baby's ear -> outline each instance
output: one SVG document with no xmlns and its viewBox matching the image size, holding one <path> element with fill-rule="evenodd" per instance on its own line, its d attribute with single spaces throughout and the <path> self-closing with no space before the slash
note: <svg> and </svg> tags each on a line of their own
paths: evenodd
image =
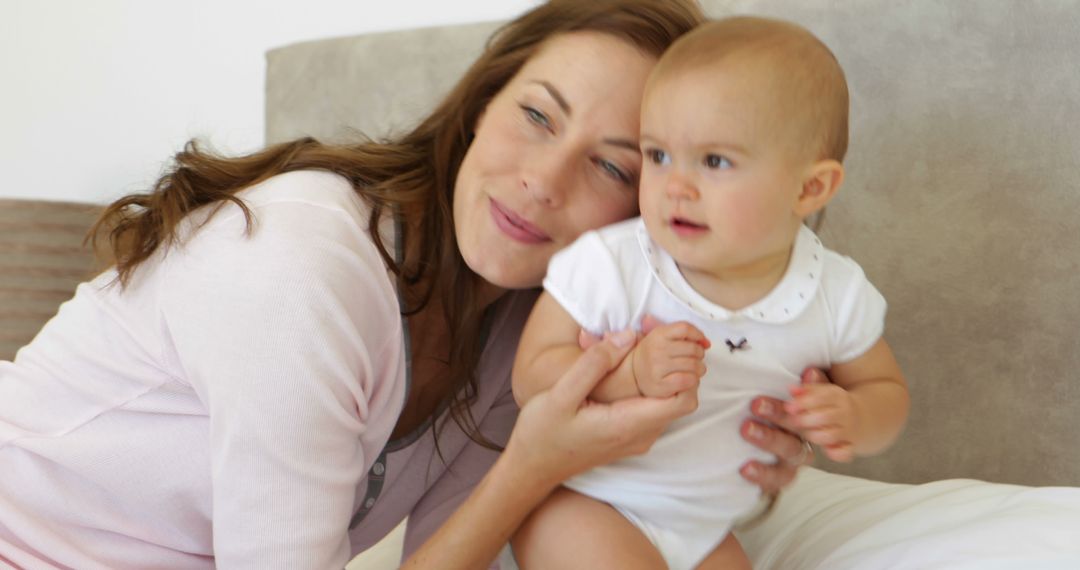
<svg viewBox="0 0 1080 570">
<path fill-rule="evenodd" d="M 803 179 L 802 190 L 795 206 L 795 213 L 803 219 L 824 208 L 835 195 L 844 180 L 844 168 L 838 161 L 831 159 L 825 159 L 814 163 L 808 170 Z"/>
</svg>

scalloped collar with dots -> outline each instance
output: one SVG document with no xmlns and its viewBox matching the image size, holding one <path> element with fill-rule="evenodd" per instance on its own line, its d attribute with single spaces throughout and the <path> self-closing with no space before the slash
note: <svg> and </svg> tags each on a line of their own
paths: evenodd
<svg viewBox="0 0 1080 570">
<path fill-rule="evenodd" d="M 682 274 L 673 258 L 653 242 L 647 231 L 643 222 L 639 222 L 637 230 L 638 241 L 653 274 L 661 285 L 682 304 L 698 315 L 713 320 L 729 320 L 739 316 L 763 323 L 780 324 L 792 321 L 807 308 L 817 292 L 824 263 L 825 249 L 818 237 L 805 225 L 800 227 L 788 266 L 779 283 L 762 299 L 744 308 L 733 311 L 712 302 L 693 289 Z"/>
</svg>

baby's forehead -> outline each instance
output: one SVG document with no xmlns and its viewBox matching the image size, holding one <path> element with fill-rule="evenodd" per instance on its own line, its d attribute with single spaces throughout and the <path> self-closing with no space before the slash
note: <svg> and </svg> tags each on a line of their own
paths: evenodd
<svg viewBox="0 0 1080 570">
<path fill-rule="evenodd" d="M 705 89 L 717 87 L 747 111 L 753 110 L 759 126 L 773 128 L 783 125 L 796 128 L 786 133 L 776 133 L 797 144 L 808 142 L 817 147 L 820 140 L 830 149 L 825 153 L 841 158 L 846 147 L 848 102 L 846 79 L 838 62 L 827 46 L 805 28 L 787 22 L 755 17 L 734 17 L 704 24 L 682 37 L 663 55 L 650 76 L 646 92 L 647 101 L 653 90 L 676 84 L 683 89 Z"/>
<path fill-rule="evenodd" d="M 784 115 L 798 110 L 792 108 L 790 97 L 783 96 L 791 90 L 784 84 L 788 71 L 772 64 L 765 58 L 750 54 L 744 57 L 738 56 L 720 58 L 679 68 L 668 68 L 664 73 L 651 76 L 646 88 L 643 105 L 662 105 L 674 98 L 688 96 L 699 104 L 724 109 L 729 112 L 764 117 L 772 115 Z M 682 109 L 690 114 L 701 109 Z"/>
<path fill-rule="evenodd" d="M 806 29 L 784 22 L 754 18 L 741 17 L 707 23 L 684 36 L 662 55 L 652 73 L 658 79 L 687 72 L 752 72 L 784 75 L 797 68 L 833 67 L 837 65 L 829 49 Z"/>
<path fill-rule="evenodd" d="M 661 139 L 673 144 L 675 140 L 699 144 L 703 141 L 731 143 L 756 152 L 788 143 L 799 134 L 786 127 L 797 122 L 798 109 L 791 109 L 775 95 L 769 81 L 752 69 L 708 65 L 671 74 L 650 85 L 643 100 L 642 129 L 651 136 L 666 132 Z"/>
<path fill-rule="evenodd" d="M 652 72 L 653 79 L 657 80 L 689 70 L 741 70 L 745 73 L 755 72 L 775 75 L 781 78 L 796 76 L 818 76 L 843 80 L 843 74 L 835 57 L 826 45 L 807 29 L 786 21 L 750 16 L 739 16 L 706 22 L 679 39 L 663 54 Z"/>
</svg>

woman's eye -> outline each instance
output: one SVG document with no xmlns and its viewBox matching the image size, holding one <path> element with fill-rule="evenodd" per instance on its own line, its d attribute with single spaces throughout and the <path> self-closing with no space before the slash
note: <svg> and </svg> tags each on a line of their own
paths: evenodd
<svg viewBox="0 0 1080 570">
<path fill-rule="evenodd" d="M 657 149 L 647 149 L 645 153 L 647 157 L 652 163 L 660 165 L 665 165 L 670 163 L 670 157 L 663 150 Z"/>
<path fill-rule="evenodd" d="M 731 163 L 727 158 L 720 155 L 710 154 L 705 157 L 705 165 L 711 169 L 727 169 L 732 167 Z"/>
<path fill-rule="evenodd" d="M 521 105 L 521 108 L 530 122 L 532 122 L 546 129 L 551 129 L 552 127 L 551 123 L 547 116 L 535 108 L 524 105 Z"/>
<path fill-rule="evenodd" d="M 632 177 L 612 162 L 602 159 L 597 159 L 596 162 L 599 167 L 609 176 L 624 184 L 633 184 L 633 180 Z"/>
</svg>

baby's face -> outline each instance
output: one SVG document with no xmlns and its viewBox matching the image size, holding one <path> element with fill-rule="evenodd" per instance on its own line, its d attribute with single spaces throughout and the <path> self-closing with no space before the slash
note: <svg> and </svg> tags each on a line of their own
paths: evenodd
<svg viewBox="0 0 1080 570">
<path fill-rule="evenodd" d="M 771 110 L 767 82 L 751 70 L 706 70 L 674 73 L 651 83 L 643 104 L 641 145 L 644 163 L 640 183 L 640 211 L 652 238 L 675 258 L 683 269 L 718 275 L 753 275 L 755 267 L 787 256 L 801 220 L 794 211 L 810 161 L 794 158 L 789 145 L 782 144 L 782 124 Z"/>
</svg>

